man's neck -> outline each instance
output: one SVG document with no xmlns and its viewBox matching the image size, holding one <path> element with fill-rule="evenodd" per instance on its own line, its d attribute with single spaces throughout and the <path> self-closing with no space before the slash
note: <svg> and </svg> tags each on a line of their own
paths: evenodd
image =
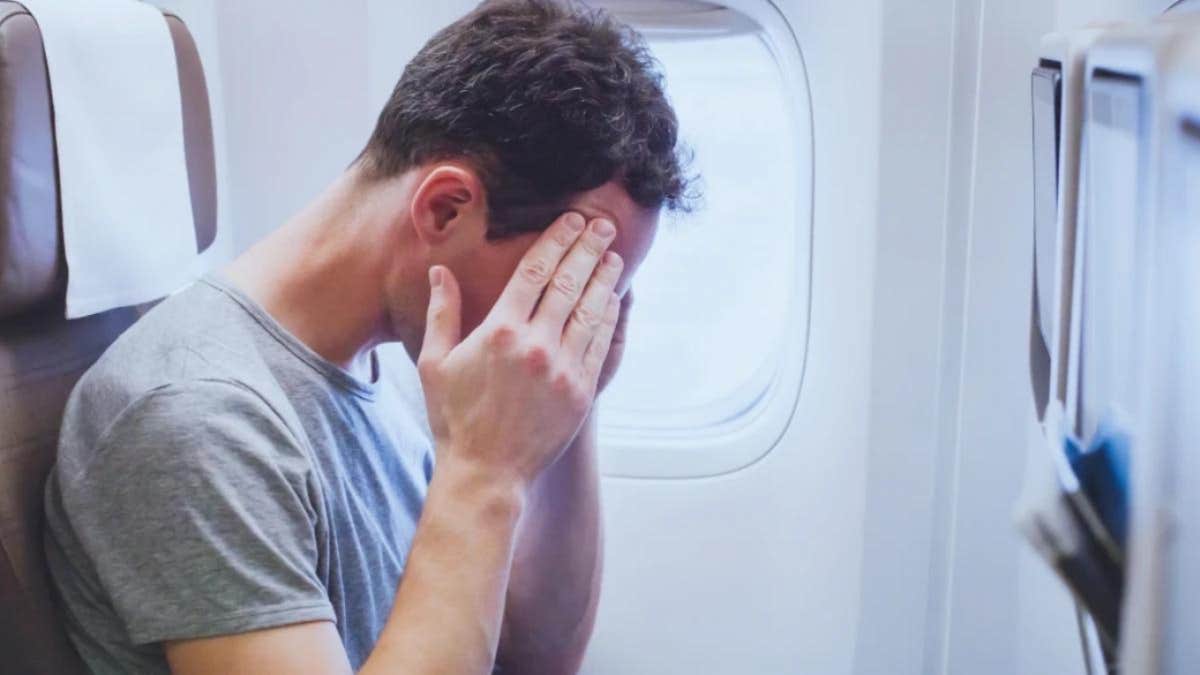
<svg viewBox="0 0 1200 675">
<path fill-rule="evenodd" d="M 386 313 L 383 286 L 388 262 L 395 249 L 389 238 L 394 229 L 379 221 L 370 196 L 349 171 L 331 186 L 316 201 L 232 262 L 223 272 L 232 283 L 258 303 L 287 330 L 323 358 L 363 378 L 370 378 L 369 350 L 386 338 Z"/>
</svg>

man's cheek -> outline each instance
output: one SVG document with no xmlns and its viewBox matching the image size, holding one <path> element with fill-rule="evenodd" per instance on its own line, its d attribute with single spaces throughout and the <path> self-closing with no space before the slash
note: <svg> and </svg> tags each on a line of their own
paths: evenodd
<svg viewBox="0 0 1200 675">
<path fill-rule="evenodd" d="M 482 324 L 496 302 L 496 297 L 484 296 L 478 293 L 472 294 L 464 294 L 463 301 L 462 324 L 461 330 L 464 337 L 472 332 Z"/>
</svg>

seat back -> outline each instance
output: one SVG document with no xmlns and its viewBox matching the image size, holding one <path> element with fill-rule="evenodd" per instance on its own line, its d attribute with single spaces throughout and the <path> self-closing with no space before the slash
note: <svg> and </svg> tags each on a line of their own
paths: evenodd
<svg viewBox="0 0 1200 675">
<path fill-rule="evenodd" d="M 117 336 L 139 316 L 136 308 L 125 308 L 70 322 L 64 318 L 66 271 L 63 253 L 53 126 L 53 108 L 40 31 L 32 16 L 17 2 L 0 0 L 0 672 L 67 675 L 84 670 L 65 636 L 52 597 L 42 549 L 42 495 L 46 475 L 54 460 L 63 407 L 75 382 Z M 196 46 L 181 19 L 167 14 L 179 72 L 188 177 L 199 250 L 209 247 L 216 234 L 216 184 L 211 120 L 204 75 Z"/>
</svg>

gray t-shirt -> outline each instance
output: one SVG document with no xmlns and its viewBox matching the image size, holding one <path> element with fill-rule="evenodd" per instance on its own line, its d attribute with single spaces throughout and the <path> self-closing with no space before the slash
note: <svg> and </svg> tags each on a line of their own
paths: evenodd
<svg viewBox="0 0 1200 675">
<path fill-rule="evenodd" d="M 243 294 L 212 276 L 160 304 L 126 332 L 81 379 L 67 405 L 56 464 L 46 486 L 46 552 L 70 636 L 90 669 L 98 673 L 168 673 L 161 642 L 236 633 L 314 620 L 334 621 L 355 669 L 367 658 L 388 616 L 400 580 L 433 469 L 433 455 L 419 383 L 408 355 L 395 346 L 376 350 L 373 382 L 365 383 L 316 355 Z"/>
</svg>

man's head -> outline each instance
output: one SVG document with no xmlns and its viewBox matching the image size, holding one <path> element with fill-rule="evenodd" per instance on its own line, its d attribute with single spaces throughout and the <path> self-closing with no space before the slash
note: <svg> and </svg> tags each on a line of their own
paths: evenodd
<svg viewBox="0 0 1200 675">
<path fill-rule="evenodd" d="M 491 0 L 434 36 L 407 66 L 356 166 L 363 180 L 378 183 L 404 177 L 406 212 L 398 216 L 405 255 L 421 257 L 404 266 L 412 273 L 395 280 L 392 300 L 416 312 L 422 308 L 410 290 L 430 264 L 444 264 L 457 274 L 464 293 L 464 328 L 470 330 L 484 317 L 531 241 L 566 210 L 577 210 L 589 218 L 604 217 L 615 224 L 619 234 L 613 249 L 624 257 L 631 275 L 651 244 L 659 210 L 687 207 L 688 183 L 679 155 L 677 119 L 665 96 L 656 64 L 638 35 L 605 14 L 574 3 L 551 0 Z"/>
</svg>

